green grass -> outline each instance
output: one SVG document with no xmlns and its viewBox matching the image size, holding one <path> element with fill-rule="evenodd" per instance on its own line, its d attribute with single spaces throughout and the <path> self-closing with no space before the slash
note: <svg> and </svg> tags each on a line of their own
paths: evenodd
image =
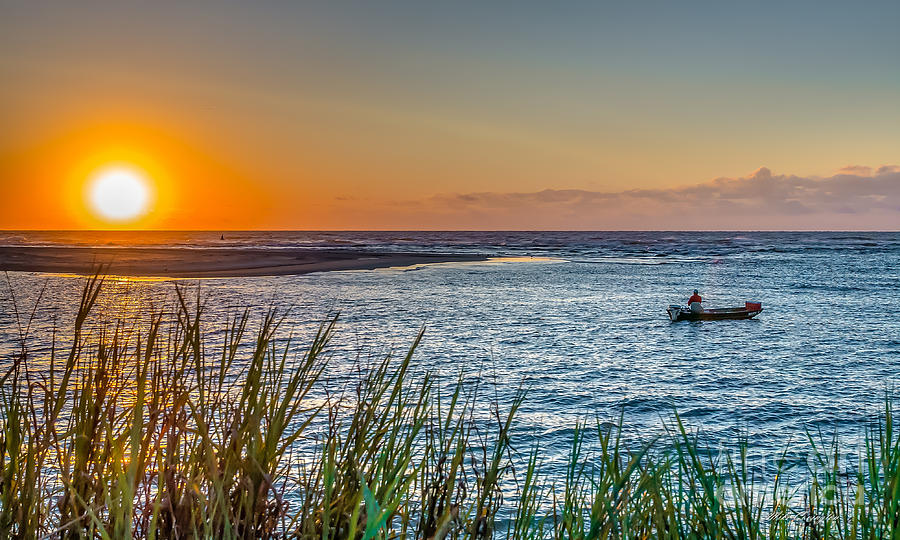
<svg viewBox="0 0 900 540">
<path fill-rule="evenodd" d="M 543 464 L 542 449 L 516 425 L 516 412 L 527 396 L 520 390 L 506 408 L 481 396 L 461 378 L 443 394 L 433 375 L 411 373 L 420 334 L 403 357 L 388 357 L 360 373 L 358 381 L 346 388 L 329 388 L 325 375 L 329 365 L 328 346 L 337 326 L 334 318 L 321 326 L 302 356 L 288 354 L 289 345 L 278 338 L 290 333 L 274 310 L 255 323 L 246 312 L 228 321 L 221 350 L 209 350 L 203 305 L 178 291 L 175 311 L 149 314 L 146 325 L 94 316 L 103 279 L 87 279 L 73 328 L 53 345 L 49 368 L 37 369 L 28 347 L 28 322 L 21 326 L 22 345 L 0 380 L 0 538 L 580 538 L 900 538 L 900 436 L 894 429 L 891 398 L 886 400 L 883 414 L 868 425 L 858 468 L 844 470 L 838 440 L 810 436 L 813 457 L 807 469 L 790 468 L 783 455 L 766 476 L 750 465 L 748 440 L 739 441 L 733 455 L 714 452 L 673 413 L 667 434 L 635 447 L 624 444 L 620 423 L 575 426 L 565 472 L 555 476 Z"/>
</svg>

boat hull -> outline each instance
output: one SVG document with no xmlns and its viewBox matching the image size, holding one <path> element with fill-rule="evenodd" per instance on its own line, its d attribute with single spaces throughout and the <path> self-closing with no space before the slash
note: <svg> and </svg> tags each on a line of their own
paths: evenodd
<svg viewBox="0 0 900 540">
<path fill-rule="evenodd" d="M 671 306 L 666 310 L 672 322 L 684 321 L 721 320 L 730 320 L 751 319 L 762 312 L 762 308 L 754 309 L 749 309 L 744 307 L 738 308 L 705 309 L 696 312 L 689 309 L 678 306 Z"/>
</svg>

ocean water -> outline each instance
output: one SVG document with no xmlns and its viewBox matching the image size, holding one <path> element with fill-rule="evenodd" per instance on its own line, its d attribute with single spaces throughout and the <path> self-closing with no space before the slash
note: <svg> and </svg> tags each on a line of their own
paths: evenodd
<svg viewBox="0 0 900 540">
<path fill-rule="evenodd" d="M 210 329 L 249 306 L 258 317 L 272 306 L 289 313 L 286 323 L 294 332 L 298 351 L 327 316 L 340 312 L 340 326 L 328 375 L 337 385 L 347 382 L 360 362 L 405 350 L 423 325 L 427 333 L 415 357 L 416 372 L 437 371 L 443 384 L 452 385 L 459 373 L 495 384 L 496 398 L 506 404 L 520 386 L 529 391 L 516 429 L 521 450 L 539 439 L 549 468 L 563 463 L 576 422 L 624 418 L 626 435 L 636 441 L 663 430 L 674 410 L 712 446 L 732 447 L 739 436 L 746 436 L 758 455 L 776 455 L 786 444 L 804 440 L 806 430 L 838 433 L 852 443 L 900 380 L 900 233 L 614 232 L 224 232 L 197 233 L 1 233 L 0 245 L 162 245 L 198 249 L 228 246 L 332 248 L 371 250 L 483 253 L 497 258 L 477 263 L 436 264 L 412 268 L 337 272 L 293 276 L 184 280 L 178 282 L 202 293 Z M 16 303 L 20 319 L 29 317 L 40 295 L 30 336 L 39 359 L 56 326 L 64 329 L 84 283 L 80 277 L 11 272 L 0 294 L 0 364 L 7 366 L 17 345 Z M 140 313 L 144 307 L 166 305 L 175 291 L 171 280 L 122 280 L 112 280 L 103 304 L 110 314 Z M 707 307 L 740 306 L 747 300 L 762 301 L 765 311 L 755 320 L 670 323 L 664 309 L 671 303 L 685 303 L 693 288 L 699 289 Z"/>
</svg>

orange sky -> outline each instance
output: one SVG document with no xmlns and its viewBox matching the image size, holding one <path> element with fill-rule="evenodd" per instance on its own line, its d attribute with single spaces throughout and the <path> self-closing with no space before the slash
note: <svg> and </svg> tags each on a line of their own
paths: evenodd
<svg viewBox="0 0 900 540">
<path fill-rule="evenodd" d="M 897 228 L 900 219 L 893 165 L 900 164 L 900 38 L 886 24 L 898 7 L 890 3 L 868 10 L 820 6 L 813 17 L 802 7 L 700 10 L 571 8 L 547 11 L 547 6 L 522 4 L 513 12 L 461 3 L 452 10 L 388 3 L 381 6 L 325 7 L 200 4 L 156 10 L 149 6 L 9 6 L 0 20 L 0 187 L 0 229 L 110 228 L 87 209 L 82 191 L 93 172 L 114 162 L 142 169 L 155 185 L 156 202 L 144 218 L 116 227 L 177 229 L 792 228 Z M 755 182 L 760 166 L 771 170 L 766 192 L 721 191 L 719 178 Z M 685 198 L 692 186 L 716 198 L 702 216 L 675 220 L 700 205 Z M 734 205 L 748 212 L 766 211 L 767 221 L 729 226 Z M 841 206 L 824 187 L 852 175 Z"/>
</svg>

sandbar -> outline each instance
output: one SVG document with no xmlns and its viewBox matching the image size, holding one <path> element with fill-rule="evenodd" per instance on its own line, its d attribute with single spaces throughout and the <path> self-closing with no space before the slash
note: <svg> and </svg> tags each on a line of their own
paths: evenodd
<svg viewBox="0 0 900 540">
<path fill-rule="evenodd" d="M 91 275 L 101 267 L 104 274 L 149 277 L 201 278 L 291 275 L 344 270 L 372 270 L 382 268 L 417 266 L 423 264 L 482 261 L 488 259 L 485 255 L 459 254 L 375 252 L 345 249 L 282 248 L 278 249 L 246 248 L 108 247 L 9 246 L 0 246 L 0 271 L 12 271 Z"/>
</svg>

